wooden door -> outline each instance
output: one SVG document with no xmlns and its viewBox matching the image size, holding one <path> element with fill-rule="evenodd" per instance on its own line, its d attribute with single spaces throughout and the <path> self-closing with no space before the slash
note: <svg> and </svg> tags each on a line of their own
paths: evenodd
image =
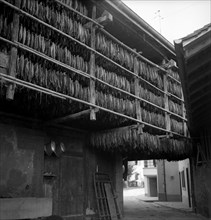
<svg viewBox="0 0 211 220">
<path fill-rule="evenodd" d="M 83 157 L 69 156 L 63 156 L 61 159 L 61 165 L 60 170 L 61 168 L 61 174 L 60 179 L 61 177 L 60 188 L 60 206 L 61 214 L 62 216 L 73 217 L 73 219 L 82 219 L 83 213 L 84 195 L 83 176 L 84 178 L 83 165 Z"/>
</svg>

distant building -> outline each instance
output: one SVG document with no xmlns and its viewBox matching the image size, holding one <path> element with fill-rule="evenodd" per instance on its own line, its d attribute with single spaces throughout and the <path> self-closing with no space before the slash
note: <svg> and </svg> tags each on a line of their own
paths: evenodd
<svg viewBox="0 0 211 220">
<path fill-rule="evenodd" d="M 145 195 L 148 196 L 153 197 L 157 197 L 158 192 L 157 189 L 157 172 L 156 161 L 154 160 L 145 160 L 144 163 L 143 173 L 144 177 L 145 187 Z"/>
<path fill-rule="evenodd" d="M 144 165 L 144 161 L 140 160 L 138 161 L 130 161 L 129 164 L 133 167 L 132 172 L 133 173 L 129 176 L 128 180 L 129 184 L 127 185 L 131 186 L 144 187 L 144 178 L 143 171 Z"/>
<path fill-rule="evenodd" d="M 142 185 L 144 182 L 145 191 L 145 195 L 151 197 L 158 197 L 158 200 L 163 201 L 182 201 L 186 207 L 191 207 L 192 203 L 191 189 L 190 166 L 189 159 L 176 162 L 169 162 L 165 160 L 154 160 L 132 161 L 128 163 L 133 167 L 132 175 L 128 178 L 129 186 L 144 186 Z"/>
</svg>

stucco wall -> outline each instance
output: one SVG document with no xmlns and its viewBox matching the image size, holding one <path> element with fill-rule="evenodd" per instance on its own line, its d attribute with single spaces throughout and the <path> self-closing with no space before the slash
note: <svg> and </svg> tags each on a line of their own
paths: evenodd
<svg viewBox="0 0 211 220">
<path fill-rule="evenodd" d="M 184 205 L 188 207 L 190 205 L 191 207 L 192 203 L 191 188 L 191 183 L 190 168 L 190 164 L 189 159 L 184 160 L 180 161 L 179 162 L 179 172 L 182 173 L 180 172 L 184 171 L 185 177 L 185 183 L 186 187 L 185 188 L 181 186 L 182 197 L 182 201 L 184 204 Z M 188 184 L 187 175 L 187 168 L 188 170 L 189 182 L 189 186 L 187 184 Z M 189 197 L 188 191 L 188 187 L 189 187 L 190 197 L 190 203 L 189 205 L 189 200 L 188 195 Z"/>
<path fill-rule="evenodd" d="M 165 163 L 161 160 L 157 162 L 158 172 L 158 194 L 159 200 L 164 201 L 181 201 L 180 183 L 179 180 L 179 171 L 178 162 L 171 162 L 165 161 Z"/>
</svg>

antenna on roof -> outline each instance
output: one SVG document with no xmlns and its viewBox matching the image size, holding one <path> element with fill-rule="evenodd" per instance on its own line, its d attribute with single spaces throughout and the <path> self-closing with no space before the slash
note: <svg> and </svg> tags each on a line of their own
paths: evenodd
<svg viewBox="0 0 211 220">
<path fill-rule="evenodd" d="M 154 19 L 158 20 L 159 24 L 159 33 L 161 34 L 162 33 L 161 26 L 161 21 L 163 18 L 160 13 L 160 10 L 158 10 L 155 12 L 155 16 Z"/>
</svg>

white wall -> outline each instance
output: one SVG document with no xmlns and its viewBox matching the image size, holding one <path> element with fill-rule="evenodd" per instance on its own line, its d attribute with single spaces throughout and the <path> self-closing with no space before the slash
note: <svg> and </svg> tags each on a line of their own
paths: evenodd
<svg viewBox="0 0 211 220">
<path fill-rule="evenodd" d="M 153 167 L 155 168 L 143 168 L 143 175 L 146 176 L 157 176 L 157 167 Z"/>
<path fill-rule="evenodd" d="M 179 171 L 178 162 L 170 162 L 166 161 L 165 165 L 166 169 L 166 180 L 167 194 L 174 195 L 180 195 L 181 193 L 180 186 L 179 175 Z"/>
<path fill-rule="evenodd" d="M 144 180 L 145 190 L 145 194 L 146 196 L 149 195 L 149 182 L 147 177 L 145 176 L 144 175 Z"/>
<path fill-rule="evenodd" d="M 182 196 L 182 202 L 187 206 L 189 206 L 188 192 L 188 188 L 187 183 L 188 185 L 187 176 L 187 172 L 186 168 L 188 168 L 189 179 L 190 195 L 190 201 L 192 201 L 191 192 L 191 185 L 190 170 L 190 164 L 189 159 L 184 160 L 180 161 L 179 162 L 179 172 L 182 173 L 180 172 L 184 171 L 185 181 L 185 186 L 187 187 L 183 188 L 181 184 Z"/>
<path fill-rule="evenodd" d="M 161 160 L 157 162 L 158 174 L 158 194 L 159 200 L 164 201 L 181 201 L 181 194 L 179 176 L 179 169 L 178 162 L 170 162 Z"/>
</svg>

